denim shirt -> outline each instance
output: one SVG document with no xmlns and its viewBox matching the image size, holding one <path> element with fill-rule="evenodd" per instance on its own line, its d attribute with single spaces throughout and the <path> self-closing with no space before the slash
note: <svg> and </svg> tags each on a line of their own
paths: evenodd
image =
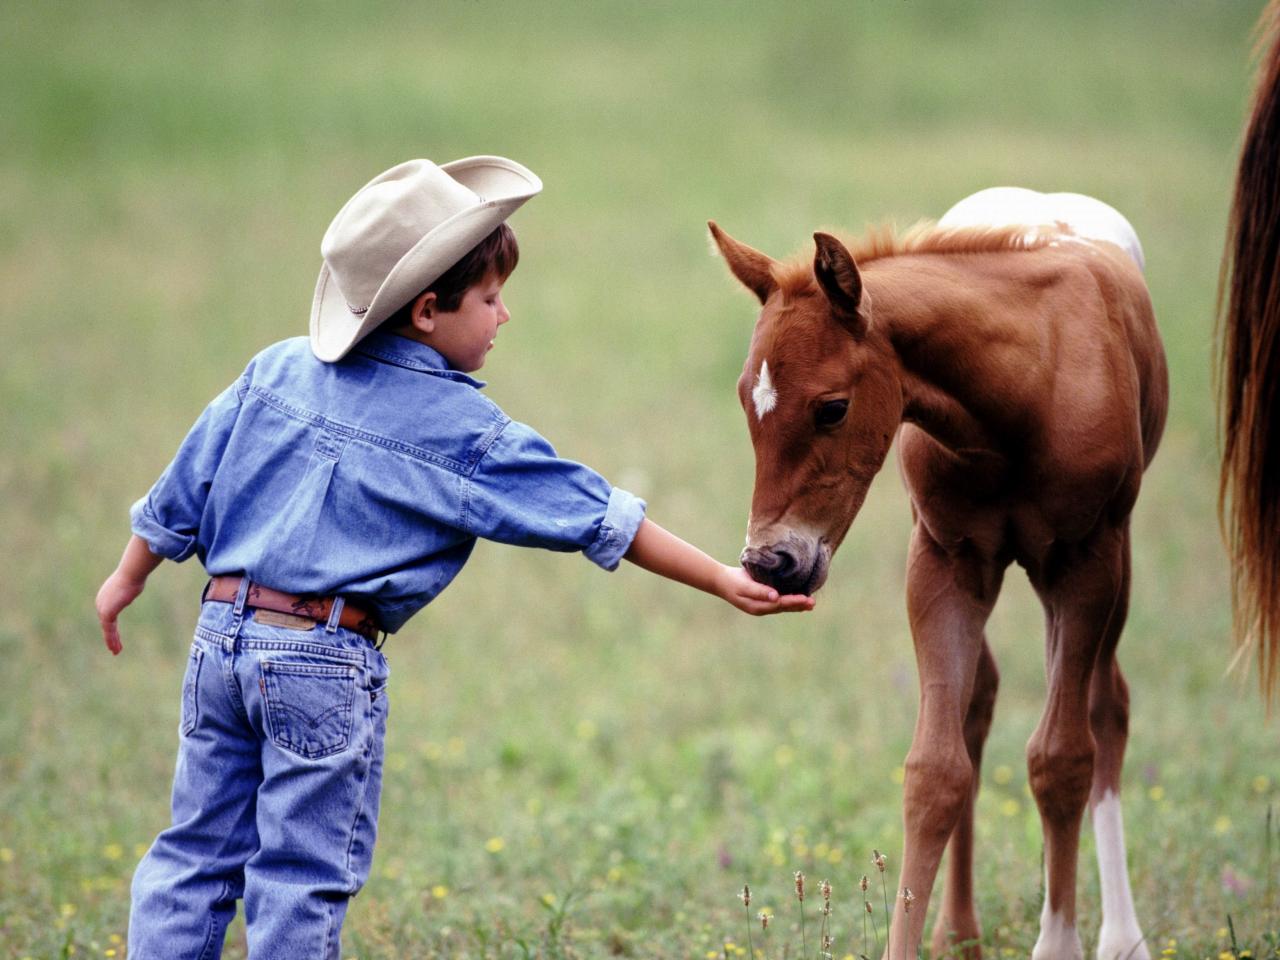
<svg viewBox="0 0 1280 960">
<path fill-rule="evenodd" d="M 562 551 L 580 550 L 603 569 L 615 570 L 644 517 L 645 502 L 612 485 L 589 467 L 558 457 L 550 444 L 530 427 L 510 419 L 479 390 L 484 384 L 449 367 L 441 355 L 424 343 L 376 332 L 336 364 L 317 360 L 304 337 L 273 344 L 253 359 L 241 377 L 209 404 L 149 493 L 131 507 L 132 530 L 157 554 L 179 562 L 197 554 L 210 575 L 245 574 L 254 581 L 291 594 L 342 595 L 376 609 L 384 629 L 393 633 L 451 582 L 469 557 L 477 538 Z"/>
</svg>

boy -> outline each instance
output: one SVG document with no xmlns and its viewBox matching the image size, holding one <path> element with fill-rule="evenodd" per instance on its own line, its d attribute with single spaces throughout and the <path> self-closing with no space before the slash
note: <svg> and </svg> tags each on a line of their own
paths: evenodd
<svg viewBox="0 0 1280 960">
<path fill-rule="evenodd" d="M 506 218 L 542 188 L 534 173 L 503 157 L 473 157 L 440 166 L 418 159 L 385 171 L 348 200 L 325 234 L 308 344 L 299 338 L 270 346 L 205 410 L 152 490 L 131 511 L 133 537 L 96 599 L 104 640 L 115 655 L 122 649 L 116 620 L 160 561 L 198 555 L 210 574 L 183 684 L 181 733 L 172 800 L 173 826 L 159 835 L 135 872 L 128 944 L 132 960 L 217 957 L 237 900 L 243 896 L 252 957 L 336 958 L 346 905 L 367 879 L 375 837 L 387 706 L 385 659 L 374 644 L 378 631 L 395 632 L 459 572 L 478 537 L 557 550 L 578 550 L 609 571 L 624 557 L 643 568 L 712 593 L 751 614 L 812 609 L 808 597 L 782 597 L 644 519 L 645 504 L 580 464 L 561 459 L 539 434 L 505 416 L 472 379 L 508 318 L 500 293 L 519 256 Z"/>
</svg>

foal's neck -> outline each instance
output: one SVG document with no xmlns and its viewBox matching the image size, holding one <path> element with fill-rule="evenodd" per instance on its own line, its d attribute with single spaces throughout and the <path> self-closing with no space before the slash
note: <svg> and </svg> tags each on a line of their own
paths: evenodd
<svg viewBox="0 0 1280 960">
<path fill-rule="evenodd" d="M 873 324 L 881 327 L 899 363 L 904 395 L 904 421 L 916 425 L 954 453 L 964 456 L 1006 455 L 1011 434 L 1016 433 L 1032 402 L 1034 356 L 1024 350 L 1027 331 L 1011 324 L 1017 319 L 997 309 L 980 288 L 981 277 L 965 272 L 945 254 L 887 258 L 868 265 L 864 279 L 872 301 Z"/>
</svg>

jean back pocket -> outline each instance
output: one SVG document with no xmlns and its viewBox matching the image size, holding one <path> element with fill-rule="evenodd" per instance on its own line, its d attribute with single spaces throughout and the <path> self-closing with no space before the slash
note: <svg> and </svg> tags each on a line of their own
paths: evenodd
<svg viewBox="0 0 1280 960">
<path fill-rule="evenodd" d="M 193 732 L 198 722 L 198 695 L 199 679 L 204 653 L 203 647 L 193 643 L 184 680 L 181 710 L 181 723 L 180 727 L 182 735 L 187 736 Z"/>
<path fill-rule="evenodd" d="M 356 667 L 348 665 L 263 660 L 261 667 L 267 714 L 273 740 L 277 745 L 306 759 L 321 759 L 341 752 L 349 746 L 353 725 L 353 705 L 357 674 Z"/>
</svg>

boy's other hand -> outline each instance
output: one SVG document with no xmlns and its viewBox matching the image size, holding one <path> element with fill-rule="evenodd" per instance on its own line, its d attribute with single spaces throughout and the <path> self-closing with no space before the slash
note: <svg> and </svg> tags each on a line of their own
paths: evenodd
<svg viewBox="0 0 1280 960">
<path fill-rule="evenodd" d="M 104 583 L 97 594 L 95 604 L 107 648 L 116 656 L 121 652 L 122 646 L 117 625 L 118 616 L 143 590 L 148 576 L 164 559 L 151 551 L 147 542 L 134 533 L 126 546 L 117 568 Z"/>
<path fill-rule="evenodd" d="M 143 590 L 146 581 L 131 579 L 116 570 L 103 584 L 98 592 L 95 604 L 103 635 L 104 642 L 113 655 L 118 655 L 122 651 L 122 646 L 117 621 L 119 615 Z"/>
<path fill-rule="evenodd" d="M 814 597 L 802 595 L 780 595 L 775 589 L 755 581 L 743 568 L 724 565 L 716 582 L 716 594 L 743 612 L 757 616 L 788 612 L 805 612 L 814 609 Z"/>
</svg>

